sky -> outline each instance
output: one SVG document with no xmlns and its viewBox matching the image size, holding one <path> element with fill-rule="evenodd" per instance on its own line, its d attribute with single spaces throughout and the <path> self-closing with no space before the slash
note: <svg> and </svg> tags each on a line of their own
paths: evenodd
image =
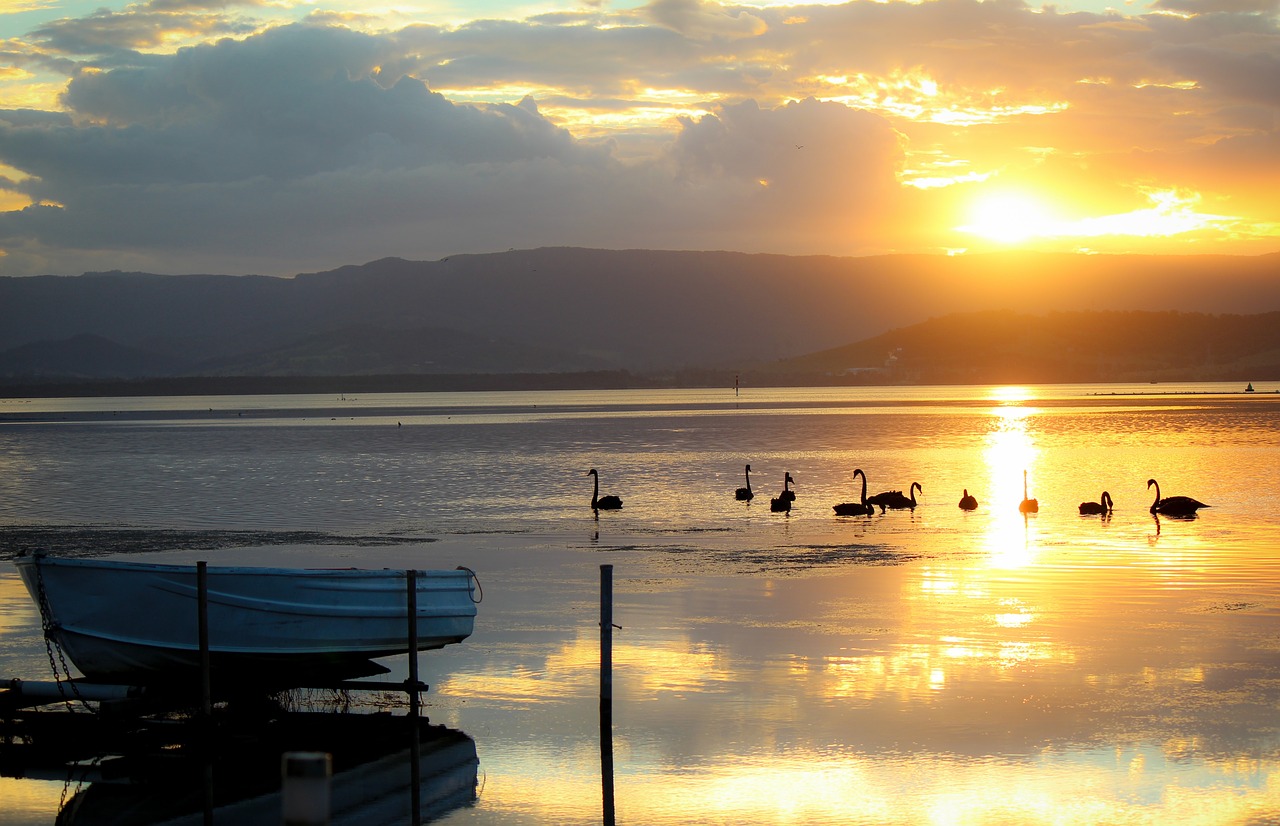
<svg viewBox="0 0 1280 826">
<path fill-rule="evenodd" d="M 497 0 L 336 4 L 316 0 L 0 0 L 0 275 L 73 274 L 90 271 L 291 275 L 395 256 L 414 260 L 546 246 L 734 251 L 796 255 L 967 254 L 1006 249 L 1101 253 L 1257 255 L 1280 249 L 1280 0 L 1139 0 L 1109 5 L 1097 0 L 1043 4 L 1023 0 L 725 4 L 696 0 L 548 3 Z"/>
</svg>

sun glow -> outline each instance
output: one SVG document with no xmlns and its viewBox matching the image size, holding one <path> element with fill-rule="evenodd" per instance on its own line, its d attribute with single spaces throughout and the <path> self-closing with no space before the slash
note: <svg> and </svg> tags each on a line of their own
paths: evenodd
<svg viewBox="0 0 1280 826">
<path fill-rule="evenodd" d="M 970 212 L 971 218 L 969 223 L 958 228 L 960 231 L 978 235 L 1002 243 L 1018 243 L 1035 237 L 1056 234 L 1054 227 L 1059 224 L 1051 215 L 1047 207 L 1034 197 L 1019 192 L 997 192 L 983 197 L 975 202 Z"/>
<path fill-rule="evenodd" d="M 1069 220 L 1059 219 L 1038 197 L 1015 191 L 1002 191 L 983 195 L 973 202 L 968 223 L 955 228 L 961 232 L 977 235 L 1002 244 L 1016 244 L 1036 239 L 1098 238 L 1122 236 L 1140 238 L 1168 237 L 1207 230 L 1228 230 L 1242 220 L 1235 216 L 1212 214 L 1199 211 L 1201 197 L 1198 193 L 1172 189 L 1140 189 L 1149 204 L 1147 208 Z"/>
</svg>

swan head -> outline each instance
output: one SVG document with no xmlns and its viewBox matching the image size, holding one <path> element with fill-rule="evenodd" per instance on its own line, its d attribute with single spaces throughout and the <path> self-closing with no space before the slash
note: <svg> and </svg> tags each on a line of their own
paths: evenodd
<svg viewBox="0 0 1280 826">
<path fill-rule="evenodd" d="M 1158 485 L 1157 481 L 1153 477 L 1147 481 L 1147 486 L 1149 490 L 1153 485 Z"/>
<path fill-rule="evenodd" d="M 594 475 L 598 477 L 598 473 L 596 469 L 593 468 L 588 471 L 586 475 Z"/>
</svg>

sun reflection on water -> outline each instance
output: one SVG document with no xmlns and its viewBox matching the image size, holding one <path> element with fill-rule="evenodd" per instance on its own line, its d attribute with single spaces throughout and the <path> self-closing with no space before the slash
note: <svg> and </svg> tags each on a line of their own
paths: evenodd
<svg viewBox="0 0 1280 826">
<path fill-rule="evenodd" d="M 1033 540 L 1033 517 L 1019 512 L 1018 507 L 1024 496 L 1024 477 L 1029 490 L 1034 490 L 1036 460 L 1040 452 L 1027 426 L 1038 410 L 1020 404 L 1031 396 L 1025 388 L 994 388 L 997 396 L 1004 404 L 991 410 L 996 423 L 987 435 L 983 458 L 987 474 L 988 505 L 992 520 L 984 539 L 990 566 L 998 568 L 1021 568 L 1034 560 L 1036 544 Z"/>
<path fill-rule="evenodd" d="M 1251 822 L 1251 816 L 1280 804 L 1280 780 L 1276 767 L 1251 761 L 1181 763 L 1177 750 L 1151 742 L 1109 748 L 1048 751 L 1023 759 L 914 752 L 870 755 L 852 751 L 826 755 L 778 753 L 765 760 L 748 754 L 709 765 L 671 765 L 643 745 L 619 738 L 614 747 L 647 769 L 628 774 L 615 785 L 619 822 L 662 824 L 688 823 L 925 824 L 932 826 L 960 824 L 1138 824 L 1190 822 L 1212 826 Z M 493 800 L 493 814 L 530 810 L 558 813 L 564 822 L 591 823 L 599 808 L 599 789 L 580 779 L 546 775 L 511 779 L 501 798 Z M 1117 771 L 1126 776 L 1130 794 L 1114 783 Z"/>
</svg>

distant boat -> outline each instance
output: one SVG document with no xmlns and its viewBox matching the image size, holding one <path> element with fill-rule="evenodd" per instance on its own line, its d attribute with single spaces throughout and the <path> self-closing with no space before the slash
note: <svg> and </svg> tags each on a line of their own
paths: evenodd
<svg viewBox="0 0 1280 826">
<path fill-rule="evenodd" d="M 409 652 L 407 572 L 393 569 L 305 569 L 208 566 L 207 571 L 208 640 L 213 682 L 220 687 L 240 683 L 304 686 L 313 678 L 345 678 L 387 672 L 370 660 Z M 27 590 L 41 609 L 44 628 L 80 672 L 92 680 L 144 685 L 187 680 L 200 668 L 197 566 L 67 558 L 36 554 L 14 562 Z M 472 633 L 479 600 L 472 570 L 416 571 L 417 650 L 430 650 L 463 641 Z"/>
</svg>

